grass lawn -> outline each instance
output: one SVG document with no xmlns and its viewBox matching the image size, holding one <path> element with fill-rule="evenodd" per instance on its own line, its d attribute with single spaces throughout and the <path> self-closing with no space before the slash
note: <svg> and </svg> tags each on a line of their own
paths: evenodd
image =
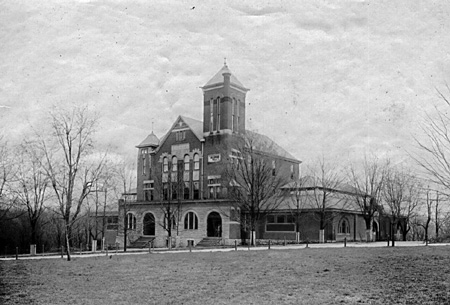
<svg viewBox="0 0 450 305">
<path fill-rule="evenodd" d="M 450 304 L 450 248 L 445 246 L 433 247 L 365 248 L 338 248 L 254 251 L 127 255 L 123 256 L 79 258 L 70 262 L 60 259 L 5 261 L 0 262 L 0 304 Z"/>
</svg>

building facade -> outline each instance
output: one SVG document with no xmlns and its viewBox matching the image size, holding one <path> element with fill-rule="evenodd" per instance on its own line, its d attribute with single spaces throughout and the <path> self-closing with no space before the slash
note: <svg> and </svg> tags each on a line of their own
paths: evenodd
<svg viewBox="0 0 450 305">
<path fill-rule="evenodd" d="M 221 244 L 234 244 L 235 240 L 241 243 L 242 233 L 239 217 L 233 217 L 241 212 L 231 200 L 228 191 L 231 184 L 224 175 L 224 170 L 229 162 L 239 157 L 233 145 L 238 139 L 251 134 L 259 144 L 261 154 L 270 161 L 276 173 L 292 179 L 299 176 L 299 161 L 266 136 L 247 131 L 245 127 L 246 112 L 245 108 L 247 89 L 233 74 L 226 65 L 203 86 L 203 122 L 183 116 L 179 116 L 165 135 L 160 139 L 152 133 L 138 145 L 136 199 L 124 201 L 119 205 L 120 215 L 127 215 L 122 224 L 127 227 L 127 239 L 130 243 L 142 237 L 154 237 L 154 245 L 163 247 L 168 245 L 168 236 L 171 235 L 172 244 L 178 246 L 186 246 L 190 243 L 195 245 L 207 237 L 220 239 Z"/>
<path fill-rule="evenodd" d="M 126 234 L 121 229 L 119 239 L 123 242 L 126 235 L 126 242 L 130 244 L 152 240 L 155 247 L 175 246 L 179 247 L 194 246 L 212 238 L 222 245 L 239 244 L 249 238 L 249 229 L 245 224 L 248 214 L 230 194 L 235 183 L 226 173 L 227 166 L 244 157 L 236 147 L 243 137 L 251 137 L 256 151 L 266 164 L 270 164 L 273 174 L 281 177 L 287 185 L 295 185 L 295 181 L 299 180 L 299 166 L 301 162 L 266 136 L 246 130 L 246 95 L 249 90 L 241 83 L 226 65 L 203 86 L 203 102 L 198 104 L 203 106 L 203 121 L 182 116 L 178 117 L 165 135 L 160 140 L 153 132 L 138 145 L 136 193 L 128 194 L 119 203 L 119 213 L 122 227 L 126 227 Z M 265 214 L 259 219 L 255 238 L 262 240 L 275 239 L 293 241 L 320 241 L 365 240 L 367 232 L 363 215 L 352 199 L 357 193 L 337 189 L 333 191 L 334 200 L 338 202 L 327 207 L 326 211 L 321 212 L 318 206 L 314 205 L 310 191 L 321 187 L 313 185 L 302 189 L 304 202 L 299 212 L 292 197 L 292 189 L 288 186 L 281 203 L 274 211 Z M 378 218 L 373 221 L 373 234 L 378 240 L 386 235 L 385 230 L 386 224 Z M 320 214 L 326 224 L 321 226 Z"/>
</svg>

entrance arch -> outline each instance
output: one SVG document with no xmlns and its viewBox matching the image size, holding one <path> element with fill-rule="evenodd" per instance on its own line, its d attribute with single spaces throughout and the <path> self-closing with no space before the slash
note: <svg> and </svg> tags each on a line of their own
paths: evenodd
<svg viewBox="0 0 450 305">
<path fill-rule="evenodd" d="M 222 237 L 222 220 L 220 214 L 216 212 L 212 212 L 208 215 L 207 220 L 207 237 Z"/>
<path fill-rule="evenodd" d="M 143 220 L 143 235 L 155 235 L 155 218 L 153 214 L 151 213 L 146 213 Z"/>
</svg>

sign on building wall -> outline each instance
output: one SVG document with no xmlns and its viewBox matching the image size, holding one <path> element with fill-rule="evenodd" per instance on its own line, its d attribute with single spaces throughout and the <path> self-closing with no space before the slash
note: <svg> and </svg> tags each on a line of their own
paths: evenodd
<svg viewBox="0 0 450 305">
<path fill-rule="evenodd" d="M 182 143 L 184 144 L 172 145 L 171 148 L 171 154 L 177 156 L 178 159 L 183 159 L 185 154 L 188 154 L 189 152 L 189 147 L 190 149 L 189 143 Z"/>
<path fill-rule="evenodd" d="M 210 154 L 212 155 L 208 155 L 208 163 L 213 163 L 220 162 L 221 158 L 221 154 Z"/>
</svg>

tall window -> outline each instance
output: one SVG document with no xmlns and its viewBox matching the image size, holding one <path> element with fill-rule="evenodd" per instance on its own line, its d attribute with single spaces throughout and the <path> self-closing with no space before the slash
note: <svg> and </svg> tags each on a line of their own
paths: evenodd
<svg viewBox="0 0 450 305">
<path fill-rule="evenodd" d="M 275 176 L 276 174 L 276 161 L 274 160 L 272 160 L 272 176 Z"/>
<path fill-rule="evenodd" d="M 163 172 L 168 172 L 168 159 L 169 158 L 165 157 L 163 159 Z"/>
<path fill-rule="evenodd" d="M 290 165 L 291 179 L 294 179 L 294 165 L 292 164 Z"/>
<path fill-rule="evenodd" d="M 214 131 L 213 130 L 213 122 L 214 114 L 213 99 L 211 99 L 210 102 L 210 132 Z"/>
<path fill-rule="evenodd" d="M 351 233 L 350 232 L 350 228 L 347 220 L 346 219 L 342 219 L 338 229 L 338 233 L 347 234 Z"/>
<path fill-rule="evenodd" d="M 163 183 L 163 200 L 168 200 L 169 198 L 169 187 L 168 183 Z"/>
<path fill-rule="evenodd" d="M 199 156 L 198 154 L 194 154 L 194 170 L 199 170 L 200 168 L 200 161 Z"/>
<path fill-rule="evenodd" d="M 177 161 L 178 161 L 176 156 L 173 156 L 172 159 L 172 170 L 173 172 L 177 172 Z"/>
<path fill-rule="evenodd" d="M 190 183 L 189 181 L 185 181 L 184 184 L 184 189 L 183 194 L 185 200 L 190 199 Z"/>
<path fill-rule="evenodd" d="M 220 130 L 220 99 L 218 96 L 217 101 L 217 130 Z"/>
<path fill-rule="evenodd" d="M 184 222 L 184 229 L 189 230 L 197 230 L 198 228 L 198 219 L 197 215 L 193 212 L 188 212 L 185 217 Z"/>
<path fill-rule="evenodd" d="M 236 130 L 239 131 L 239 114 L 240 100 L 238 100 L 236 106 Z"/>
<path fill-rule="evenodd" d="M 148 182 L 150 183 L 144 183 L 144 187 L 143 187 L 145 199 L 145 201 L 153 201 L 154 199 L 154 183 L 152 182 Z"/>
<path fill-rule="evenodd" d="M 128 213 L 127 216 L 127 229 L 134 230 L 136 229 L 136 218 L 132 213 Z"/>
<path fill-rule="evenodd" d="M 142 162 L 142 174 L 145 175 L 146 173 L 146 163 L 147 149 L 143 149 L 141 150 Z"/>
<path fill-rule="evenodd" d="M 190 169 L 190 159 L 189 155 L 185 155 L 184 158 L 184 171 L 189 171 Z"/>
<path fill-rule="evenodd" d="M 193 199 L 200 199 L 200 193 L 199 182 L 193 182 Z"/>
<path fill-rule="evenodd" d="M 178 198 L 178 183 L 176 182 L 172 182 L 172 196 L 171 198 L 175 200 L 176 199 Z"/>
<path fill-rule="evenodd" d="M 233 98 L 232 103 L 232 115 L 231 128 L 233 132 L 235 130 L 234 126 L 235 122 L 235 108 L 236 100 L 237 99 Z"/>
<path fill-rule="evenodd" d="M 220 196 L 221 192 L 221 185 L 219 179 L 215 178 L 216 179 L 209 179 L 208 182 L 208 188 L 209 198 L 212 199 L 216 199 L 222 197 Z"/>
</svg>

